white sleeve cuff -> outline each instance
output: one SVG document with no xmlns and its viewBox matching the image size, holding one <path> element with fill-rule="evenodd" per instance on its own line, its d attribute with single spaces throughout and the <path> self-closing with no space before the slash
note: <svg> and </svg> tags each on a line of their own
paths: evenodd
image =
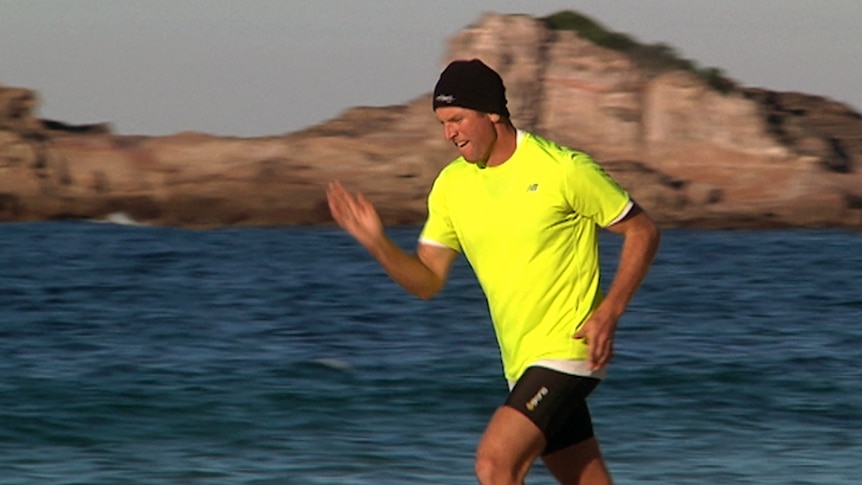
<svg viewBox="0 0 862 485">
<path fill-rule="evenodd" d="M 627 216 L 634 206 L 634 201 L 630 198 L 626 205 L 617 217 L 609 223 L 604 227 L 609 227 L 619 222 Z"/>
</svg>

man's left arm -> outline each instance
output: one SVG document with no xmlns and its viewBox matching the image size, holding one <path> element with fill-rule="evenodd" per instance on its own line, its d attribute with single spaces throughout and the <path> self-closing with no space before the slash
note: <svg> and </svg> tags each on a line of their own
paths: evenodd
<svg viewBox="0 0 862 485">
<path fill-rule="evenodd" d="M 622 235 L 624 239 L 615 276 L 603 301 L 575 335 L 574 338 L 585 338 L 589 346 L 589 361 L 592 369 L 598 369 L 609 362 L 613 353 L 613 337 L 619 320 L 649 270 L 659 246 L 660 232 L 651 218 L 635 203 L 627 215 L 621 220 L 606 228 L 617 234 Z"/>
</svg>

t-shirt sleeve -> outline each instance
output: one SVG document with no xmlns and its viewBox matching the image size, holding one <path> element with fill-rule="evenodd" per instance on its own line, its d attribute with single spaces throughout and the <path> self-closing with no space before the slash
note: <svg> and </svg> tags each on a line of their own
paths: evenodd
<svg viewBox="0 0 862 485">
<path fill-rule="evenodd" d="M 622 219 L 631 208 L 633 203 L 628 192 L 621 187 L 592 157 L 584 153 L 576 152 L 572 155 L 571 171 L 566 178 L 568 184 L 567 191 L 567 196 L 572 208 L 576 213 L 592 220 L 601 227 L 606 227 Z"/>
<path fill-rule="evenodd" d="M 451 215 L 446 200 L 446 184 L 442 173 L 435 181 L 429 194 L 427 203 L 428 207 L 428 216 L 419 238 L 419 243 L 429 244 L 451 248 L 456 251 L 461 252 L 461 246 L 451 219 Z"/>
</svg>

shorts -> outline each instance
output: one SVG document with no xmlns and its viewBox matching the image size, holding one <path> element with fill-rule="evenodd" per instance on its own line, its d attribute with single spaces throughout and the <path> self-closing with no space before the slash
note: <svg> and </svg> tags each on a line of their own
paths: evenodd
<svg viewBox="0 0 862 485">
<path fill-rule="evenodd" d="M 533 366 L 528 368 L 514 386 L 504 405 L 514 408 L 530 419 L 544 434 L 547 443 L 542 455 L 547 454 L 584 441 L 594 436 L 592 423 L 587 404 L 585 399 L 599 383 L 600 379 L 569 374 L 538 366 Z"/>
</svg>

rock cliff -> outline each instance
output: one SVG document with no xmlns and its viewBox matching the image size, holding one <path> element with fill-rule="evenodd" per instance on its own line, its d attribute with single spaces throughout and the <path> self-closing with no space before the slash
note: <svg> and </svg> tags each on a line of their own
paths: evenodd
<svg viewBox="0 0 862 485">
<path fill-rule="evenodd" d="M 862 228 L 862 117 L 845 105 L 816 96 L 736 86 L 720 91 L 691 69 L 648 69 L 633 53 L 604 48 L 572 31 L 549 28 L 547 22 L 526 16 L 488 14 L 450 39 L 442 65 L 452 59 L 479 57 L 499 71 L 507 84 L 510 109 L 516 126 L 593 154 L 663 226 L 722 227 L 833 227 Z M 426 194 L 438 170 L 457 154 L 443 139 L 427 93 L 399 106 L 352 108 L 331 121 L 289 135 L 253 138 L 229 138 L 189 132 L 163 137 L 112 135 L 109 124 L 79 126 L 36 118 L 37 96 L 31 90 L 0 86 L 0 221 L 103 218 L 119 212 L 146 223 L 190 227 L 329 223 L 324 194 L 327 181 L 338 178 L 374 201 L 387 223 L 416 223 L 424 219 Z"/>
</svg>

